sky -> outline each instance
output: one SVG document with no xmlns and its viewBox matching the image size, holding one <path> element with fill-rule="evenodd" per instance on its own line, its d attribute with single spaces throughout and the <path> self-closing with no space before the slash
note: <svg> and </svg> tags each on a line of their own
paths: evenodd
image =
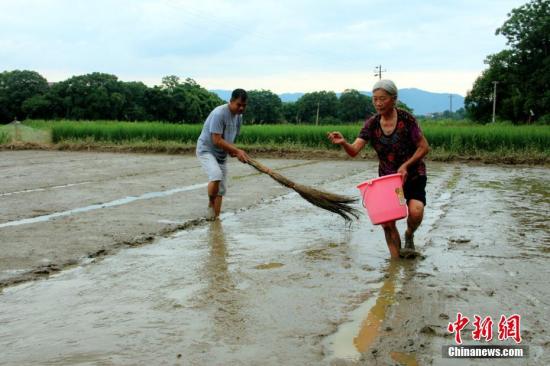
<svg viewBox="0 0 550 366">
<path fill-rule="evenodd" d="M 267 89 L 277 93 L 328 90 L 340 92 L 346 89 L 370 90 L 378 78 L 375 74 L 375 67 L 381 64 L 384 78 L 392 79 L 399 88 L 417 88 L 429 91 L 465 95 L 485 67 L 485 57 L 507 48 L 506 39 L 494 31 L 504 23 L 510 10 L 525 4 L 527 0 L 397 0 L 389 1 L 367 0 L 340 0 L 336 1 L 306 0 L 227 1 L 215 0 L 0 0 L 0 70 L 35 70 L 50 81 L 61 81 L 75 75 L 97 72 L 113 74 L 125 81 L 141 81 L 150 86 L 159 85 L 163 76 L 176 75 L 183 79 L 190 77 L 207 89 Z"/>
</svg>

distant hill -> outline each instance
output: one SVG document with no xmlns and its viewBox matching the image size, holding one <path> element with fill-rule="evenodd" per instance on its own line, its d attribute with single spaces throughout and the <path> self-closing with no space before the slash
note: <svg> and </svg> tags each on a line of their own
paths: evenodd
<svg viewBox="0 0 550 366">
<path fill-rule="evenodd" d="M 228 90 L 223 90 L 216 89 L 212 90 L 208 90 L 216 94 L 222 99 L 226 101 L 229 101 L 232 91 Z"/>
<path fill-rule="evenodd" d="M 454 111 L 464 107 L 464 97 L 458 94 L 442 93 L 436 93 L 414 88 L 405 88 L 399 90 L 399 99 L 414 110 L 415 115 L 424 115 L 437 112 L 443 112 L 450 109 L 450 95 L 452 95 L 452 110 Z M 279 94 L 279 96 L 283 102 L 295 102 L 305 93 L 297 92 L 295 93 L 285 93 Z M 210 90 L 228 102 L 232 91 L 224 90 Z M 363 94 L 371 96 L 371 92 L 362 91 Z M 338 97 L 341 93 L 337 93 Z"/>
<path fill-rule="evenodd" d="M 450 109 L 450 96 L 452 96 L 452 110 L 455 111 L 464 107 L 464 97 L 457 94 L 443 93 L 435 93 L 413 88 L 399 89 L 399 99 L 407 105 L 411 107 L 416 115 L 423 115 L 438 112 L 443 112 Z"/>
</svg>

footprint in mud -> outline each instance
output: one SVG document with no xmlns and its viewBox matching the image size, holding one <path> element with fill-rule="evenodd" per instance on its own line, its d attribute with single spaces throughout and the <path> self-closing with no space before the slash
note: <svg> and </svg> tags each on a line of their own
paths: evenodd
<svg viewBox="0 0 550 366">
<path fill-rule="evenodd" d="M 315 260 L 327 260 L 331 259 L 331 257 L 330 253 L 328 253 L 326 248 L 322 248 L 324 249 L 313 249 L 305 251 L 305 255 L 310 259 Z"/>
<path fill-rule="evenodd" d="M 461 237 L 453 237 L 449 238 L 449 244 L 454 244 L 452 245 L 461 244 L 465 244 L 471 242 L 471 239 L 467 238 L 463 236 L 459 236 Z"/>
<path fill-rule="evenodd" d="M 262 270 L 279 268 L 285 265 L 282 263 L 272 262 L 274 263 L 267 263 L 258 265 L 253 268 L 257 269 Z"/>
</svg>

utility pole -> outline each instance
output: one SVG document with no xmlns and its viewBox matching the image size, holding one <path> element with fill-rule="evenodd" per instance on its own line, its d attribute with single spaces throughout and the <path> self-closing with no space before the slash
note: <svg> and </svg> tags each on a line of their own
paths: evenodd
<svg viewBox="0 0 550 366">
<path fill-rule="evenodd" d="M 382 66 L 380 65 L 379 65 L 375 67 L 375 73 L 374 75 L 375 77 L 378 76 L 380 81 L 382 78 L 382 73 L 387 71 L 386 69 L 382 70 Z"/>
<path fill-rule="evenodd" d="M 496 97 L 497 87 L 498 81 L 493 81 L 494 86 L 493 97 L 493 106 L 492 123 L 496 122 L 495 121 L 496 107 Z"/>
<path fill-rule="evenodd" d="M 450 104 L 450 113 L 454 112 L 453 111 L 452 106 L 452 94 L 449 94 Z"/>
<path fill-rule="evenodd" d="M 317 106 L 316 121 L 316 125 L 320 124 L 319 123 L 319 113 L 320 101 L 318 100 Z"/>
</svg>

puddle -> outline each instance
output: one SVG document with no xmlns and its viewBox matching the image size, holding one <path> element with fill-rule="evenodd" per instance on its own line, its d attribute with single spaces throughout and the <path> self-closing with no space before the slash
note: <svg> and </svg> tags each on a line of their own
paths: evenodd
<svg viewBox="0 0 550 366">
<path fill-rule="evenodd" d="M 418 363 L 417 358 L 415 353 L 390 352 L 390 357 L 400 365 L 407 366 L 418 366 Z"/>
<path fill-rule="evenodd" d="M 151 199 L 169 196 L 174 194 L 198 189 L 206 187 L 207 183 L 198 184 L 164 191 L 156 192 L 150 192 L 137 196 L 131 196 L 115 200 L 105 203 L 91 205 L 83 207 L 41 216 L 13 221 L 0 224 L 0 228 L 29 224 L 48 221 L 59 217 L 63 217 L 85 212 L 124 205 L 135 201 Z"/>
</svg>

